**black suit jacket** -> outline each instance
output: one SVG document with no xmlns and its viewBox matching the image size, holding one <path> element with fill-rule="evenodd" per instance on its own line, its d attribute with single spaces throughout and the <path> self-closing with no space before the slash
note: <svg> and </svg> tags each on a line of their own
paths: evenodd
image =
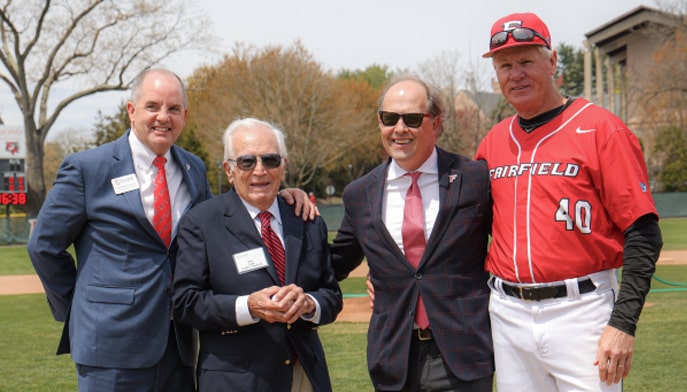
<svg viewBox="0 0 687 392">
<path fill-rule="evenodd" d="M 294 324 L 260 322 L 243 327 L 237 324 L 235 306 L 237 297 L 274 285 L 279 285 L 276 271 L 259 233 L 236 192 L 233 190 L 201 204 L 186 214 L 180 222 L 177 239 L 179 246 L 173 296 L 175 318 L 199 330 L 200 340 L 199 369 L 212 370 L 213 377 L 199 379 L 200 391 L 212 388 L 229 391 L 282 391 L 292 383 L 292 352 L 296 353 L 316 391 L 331 391 L 331 384 L 323 350 L 317 331 L 317 325 L 300 319 Z M 321 325 L 333 322 L 342 308 L 342 296 L 331 266 L 325 222 L 320 218 L 306 222 L 294 215 L 294 209 L 278 197 L 284 232 L 286 259 L 286 284 L 294 283 L 316 299 L 321 307 Z M 270 266 L 242 274 L 237 271 L 233 254 L 262 247 Z"/>
<path fill-rule="evenodd" d="M 444 359 L 454 374 L 462 380 L 471 380 L 487 376 L 494 372 L 493 353 L 488 314 L 488 276 L 484 268 L 491 217 L 490 184 L 486 161 L 476 161 L 438 149 L 440 206 L 436 221 L 418 269 L 412 267 L 387 230 L 382 218 L 382 205 L 387 171 L 390 159 L 347 186 L 343 194 L 345 215 L 336 238 L 331 246 L 332 260 L 338 279 L 344 279 L 366 256 L 375 290 L 375 302 L 368 333 L 368 365 L 373 385 L 380 390 L 397 390 L 405 386 L 416 302 L 420 292 L 427 311 L 434 337 Z"/>
</svg>

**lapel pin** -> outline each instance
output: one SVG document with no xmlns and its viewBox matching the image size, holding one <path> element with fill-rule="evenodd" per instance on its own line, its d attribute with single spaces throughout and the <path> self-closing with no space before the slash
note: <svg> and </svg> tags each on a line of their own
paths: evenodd
<svg viewBox="0 0 687 392">
<path fill-rule="evenodd" d="M 449 175 L 449 184 L 453 183 L 457 176 L 457 174 L 453 174 Z"/>
</svg>

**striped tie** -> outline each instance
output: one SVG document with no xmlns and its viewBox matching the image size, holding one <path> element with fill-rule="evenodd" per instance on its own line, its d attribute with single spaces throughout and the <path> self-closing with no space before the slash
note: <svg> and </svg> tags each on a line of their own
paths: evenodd
<svg viewBox="0 0 687 392">
<path fill-rule="evenodd" d="M 279 278 L 281 284 L 283 285 L 285 280 L 285 254 L 283 246 L 280 240 L 276 234 L 272 229 L 270 223 L 272 215 L 269 211 L 263 211 L 258 214 L 261 221 L 261 235 L 271 257 Z"/>
</svg>

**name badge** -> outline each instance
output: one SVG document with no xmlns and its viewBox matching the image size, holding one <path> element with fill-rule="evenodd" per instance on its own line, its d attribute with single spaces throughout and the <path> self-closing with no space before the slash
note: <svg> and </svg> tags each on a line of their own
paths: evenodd
<svg viewBox="0 0 687 392">
<path fill-rule="evenodd" d="M 120 194 L 141 188 L 134 173 L 127 175 L 112 179 L 111 182 L 115 193 Z"/>
<path fill-rule="evenodd" d="M 256 270 L 268 267 L 268 263 L 266 258 L 264 252 L 263 248 L 257 248 L 232 255 L 239 275 Z"/>
</svg>

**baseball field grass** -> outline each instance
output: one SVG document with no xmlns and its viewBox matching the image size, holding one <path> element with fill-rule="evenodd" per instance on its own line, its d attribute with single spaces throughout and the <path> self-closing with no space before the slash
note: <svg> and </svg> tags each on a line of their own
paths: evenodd
<svg viewBox="0 0 687 392">
<path fill-rule="evenodd" d="M 53 321 L 43 294 L 0 296 L 0 391 L 12 392 L 39 391 L 76 391 L 76 378 L 73 364 L 68 356 L 55 356 L 54 352 L 61 333 L 62 324 Z M 687 265 L 659 265 L 656 274 L 662 281 L 654 281 L 638 326 L 633 366 L 630 375 L 624 383 L 624 392 L 674 392 L 687 391 L 687 376 L 685 372 L 687 349 L 687 336 L 684 332 L 687 324 Z M 336 322 L 320 329 L 335 392 L 350 392 L 373 391 L 367 371 L 365 354 L 367 323 Z M 24 246 L 0 247 L 0 275 L 33 274 Z M 664 240 L 664 249 L 677 250 L 687 250 L 687 219 L 670 219 L 661 221 Z M 364 278 L 350 278 L 341 283 L 344 294 L 357 294 L 365 292 Z"/>
</svg>

